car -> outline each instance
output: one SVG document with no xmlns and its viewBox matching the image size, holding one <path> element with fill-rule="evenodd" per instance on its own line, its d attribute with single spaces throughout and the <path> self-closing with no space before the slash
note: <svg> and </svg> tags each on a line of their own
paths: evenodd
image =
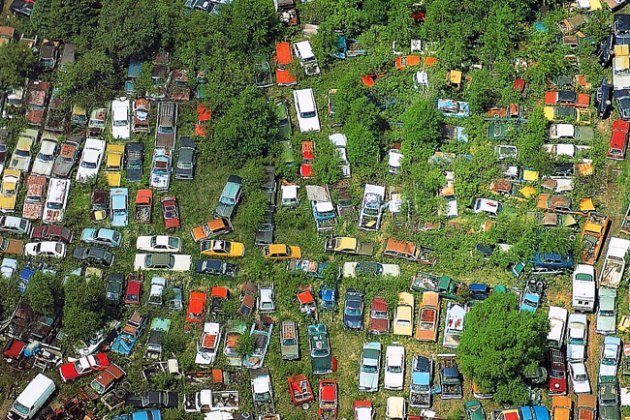
<svg viewBox="0 0 630 420">
<path fill-rule="evenodd" d="M 157 190 L 168 191 L 170 184 L 170 180 L 172 169 L 172 150 L 160 148 L 154 150 L 152 162 L 152 168 L 150 174 L 150 187 L 151 187 Z"/>
<path fill-rule="evenodd" d="M 402 390 L 403 388 L 405 373 L 405 347 L 398 345 L 389 345 L 386 349 L 384 375 L 384 388 L 387 390 Z"/>
<path fill-rule="evenodd" d="M 548 392 L 552 395 L 566 395 L 567 391 L 567 387 L 566 368 L 564 355 L 560 349 L 550 349 L 547 354 L 547 357 L 549 365 L 549 377 Z"/>
<path fill-rule="evenodd" d="M 105 154 L 105 176 L 108 185 L 112 187 L 118 187 L 121 185 L 122 175 L 122 171 L 125 159 L 125 146 L 121 144 L 108 143 L 106 147 Z"/>
<path fill-rule="evenodd" d="M 156 124 L 155 139 L 155 147 L 169 150 L 173 150 L 175 145 L 177 134 L 177 122 L 178 108 L 176 103 L 172 102 L 159 102 L 158 111 L 158 116 Z"/>
<path fill-rule="evenodd" d="M 191 255 L 158 253 L 139 253 L 135 255 L 134 266 L 134 270 L 160 270 L 183 271 L 189 271 L 191 264 Z"/>
<path fill-rule="evenodd" d="M 57 149 L 57 139 L 48 137 L 42 139 L 39 152 L 36 156 L 31 171 L 32 174 L 47 176 L 51 175 Z"/>
<path fill-rule="evenodd" d="M 54 177 L 65 178 L 69 177 L 75 163 L 77 162 L 80 151 L 80 144 L 72 140 L 68 140 L 62 144 L 59 153 L 53 163 L 51 175 Z"/>
<path fill-rule="evenodd" d="M 375 417 L 375 411 L 372 402 L 368 400 L 355 400 L 353 404 L 354 420 L 373 420 Z"/>
<path fill-rule="evenodd" d="M 99 354 L 84 356 L 74 361 L 63 364 L 59 367 L 59 372 L 61 377 L 64 382 L 68 382 L 89 374 L 93 372 L 104 370 L 110 365 L 109 359 L 105 353 L 97 353 Z"/>
<path fill-rule="evenodd" d="M 628 145 L 630 130 L 630 122 L 621 120 L 614 120 L 612 126 L 612 133 L 609 141 L 609 145 L 607 155 L 607 159 L 618 160 L 624 160 Z"/>
<path fill-rule="evenodd" d="M 491 217 L 496 217 L 502 210 L 502 204 L 495 200 L 488 199 L 484 198 L 479 198 L 474 202 L 473 209 L 473 213 L 484 213 Z"/>
<path fill-rule="evenodd" d="M 214 237 L 231 232 L 234 229 L 230 220 L 226 218 L 218 218 L 209 221 L 202 225 L 196 227 L 191 230 L 191 234 L 194 241 L 197 242 L 213 238 Z"/>
<path fill-rule="evenodd" d="M 290 140 L 292 132 L 291 118 L 290 117 L 287 106 L 285 101 L 279 101 L 275 103 L 275 110 L 277 118 L 278 124 L 278 132 L 281 139 L 286 140 Z"/>
<path fill-rule="evenodd" d="M 237 242 L 218 240 L 202 241 L 200 246 L 201 254 L 210 257 L 216 257 L 239 258 L 244 256 L 245 251 L 245 247 L 243 243 Z"/>
<path fill-rule="evenodd" d="M 72 241 L 73 237 L 72 231 L 68 228 L 64 226 L 54 225 L 41 225 L 33 228 L 33 230 L 31 233 L 31 239 L 35 241 L 58 241 L 63 243 L 68 244 Z"/>
<path fill-rule="evenodd" d="M 128 225 L 128 188 L 112 188 L 110 191 L 110 198 L 111 226 L 116 227 L 124 227 Z"/>
<path fill-rule="evenodd" d="M 105 141 L 100 139 L 88 138 L 85 143 L 76 175 L 76 182 L 85 183 L 96 177 L 105 151 Z"/>
<path fill-rule="evenodd" d="M 586 356 L 586 349 L 588 337 L 588 320 L 585 314 L 574 313 L 569 316 L 568 321 L 567 352 L 567 361 L 584 361 Z"/>
<path fill-rule="evenodd" d="M 359 383 L 358 387 L 359 391 L 368 392 L 377 392 L 379 387 L 379 378 L 381 359 L 382 345 L 378 342 L 368 342 L 363 345 L 360 362 L 359 373 Z"/>
<path fill-rule="evenodd" d="M 4 237 L 0 237 L 0 254 L 11 255 L 22 255 L 24 252 L 24 244 L 22 241 L 14 239 Z"/>
<path fill-rule="evenodd" d="M 112 273 L 108 275 L 106 283 L 106 301 L 111 304 L 117 304 L 121 299 L 124 287 L 125 281 L 125 277 L 123 273 Z"/>
<path fill-rule="evenodd" d="M 616 306 L 617 290 L 605 287 L 600 287 L 599 292 L 599 301 L 596 318 L 596 326 L 595 331 L 600 334 L 611 334 L 615 332 L 616 320 Z"/>
<path fill-rule="evenodd" d="M 33 129 L 25 129 L 19 134 L 17 143 L 7 166 L 8 169 L 13 169 L 22 172 L 28 172 L 31 164 L 32 156 L 31 155 L 33 144 L 37 142 L 39 135 L 37 131 Z"/>
<path fill-rule="evenodd" d="M 388 163 L 388 172 L 391 174 L 397 174 L 401 171 L 402 163 L 404 156 L 401 152 L 399 148 L 393 148 L 388 151 L 387 159 Z"/>
<path fill-rule="evenodd" d="M 138 236 L 136 240 L 136 248 L 138 251 L 151 252 L 171 252 L 176 253 L 181 251 L 182 245 L 181 238 L 164 235 L 155 235 L 151 236 Z"/>
<path fill-rule="evenodd" d="M 141 293 L 144 278 L 142 274 L 139 274 L 132 274 L 128 275 L 127 280 L 127 287 L 126 287 L 124 303 L 127 305 L 140 305 Z"/>
<path fill-rule="evenodd" d="M 45 204 L 43 210 L 42 220 L 43 224 L 61 223 L 64 218 L 70 191 L 71 181 L 67 179 L 51 178 L 48 187 Z"/>
<path fill-rule="evenodd" d="M 179 393 L 172 391 L 158 391 L 150 390 L 138 395 L 132 396 L 127 398 L 126 403 L 137 409 L 140 408 L 155 408 L 176 409 L 179 405 Z"/>
<path fill-rule="evenodd" d="M 617 377 L 598 382 L 597 398 L 599 403 L 599 413 L 598 418 L 604 420 L 621 420 L 620 411 L 620 391 Z"/>
<path fill-rule="evenodd" d="M 613 85 L 604 77 L 601 84 L 597 89 L 595 96 L 595 101 L 597 109 L 598 117 L 601 119 L 606 119 L 610 115 L 612 100 Z"/>
<path fill-rule="evenodd" d="M 121 233 L 115 230 L 107 228 L 84 228 L 81 234 L 80 240 L 88 244 L 100 245 L 109 247 L 116 248 L 120 246 L 122 242 L 122 237 Z"/>
<path fill-rule="evenodd" d="M 393 326 L 393 333 L 396 335 L 412 336 L 413 332 L 414 301 L 412 293 L 402 292 L 398 294 L 398 305 L 394 311 Z"/>
<path fill-rule="evenodd" d="M 30 235 L 32 231 L 33 227 L 30 221 L 24 218 L 13 216 L 0 216 L 0 231 L 11 233 L 18 235 Z"/>
<path fill-rule="evenodd" d="M 41 242 L 35 242 L 27 243 L 24 247 L 24 256 L 45 257 L 50 257 L 60 259 L 65 258 L 66 254 L 66 246 L 63 242 L 49 241 L 45 241 Z"/>
<path fill-rule="evenodd" d="M 265 259 L 269 259 L 276 260 L 301 259 L 301 248 L 296 246 L 291 246 L 283 244 L 270 244 L 262 247 L 262 253 Z"/>
<path fill-rule="evenodd" d="M 464 409 L 467 420 L 485 420 L 486 418 L 485 412 L 481 403 L 477 400 L 469 400 L 464 405 Z"/>
<path fill-rule="evenodd" d="M 4 257 L 0 265 L 0 275 L 5 279 L 11 279 L 15 273 L 18 267 L 18 261 L 14 258 Z"/>
<path fill-rule="evenodd" d="M 128 140 L 130 136 L 130 120 L 129 116 L 130 110 L 130 101 L 126 98 L 119 98 L 111 101 L 111 113 L 112 117 L 111 121 L 112 127 L 112 135 L 114 139 Z"/>
<path fill-rule="evenodd" d="M 365 293 L 352 288 L 346 290 L 343 314 L 343 326 L 351 330 L 363 330 L 363 319 L 364 307 Z"/>
<path fill-rule="evenodd" d="M 195 135 L 199 137 L 206 137 L 206 126 L 210 123 L 211 119 L 211 111 L 208 107 L 201 103 L 198 103 L 196 108 L 197 112 L 197 122 L 195 125 Z"/>
<path fill-rule="evenodd" d="M 298 125 L 301 133 L 313 131 L 319 132 L 321 128 L 314 94 L 312 89 L 302 89 L 300 90 L 294 90 L 293 95 L 295 104 L 295 108 L 298 121 Z"/>
<path fill-rule="evenodd" d="M 606 380 L 606 378 L 615 378 L 616 380 L 618 370 L 621 351 L 622 344 L 620 338 L 608 335 L 604 339 L 600 361 L 598 377 L 600 382 Z"/>
<path fill-rule="evenodd" d="M 590 393 L 591 389 L 587 371 L 584 362 L 569 362 L 569 375 L 571 382 L 574 394 Z"/>
<path fill-rule="evenodd" d="M 92 264 L 102 265 L 107 266 L 111 266 L 114 261 L 114 255 L 110 252 L 101 248 L 95 247 L 89 247 L 79 246 L 74 249 L 73 256 L 74 258 L 82 261 L 86 261 Z"/>
<path fill-rule="evenodd" d="M 0 186 L 0 212 L 14 212 L 16 205 L 17 197 L 19 189 L 21 173 L 17 170 L 13 169 L 5 169 L 2 179 L 2 183 Z"/>
<path fill-rule="evenodd" d="M 377 276 L 385 276 L 400 277 L 400 266 L 396 264 L 382 264 L 378 262 L 368 261 L 362 261 L 360 262 L 345 262 L 342 269 L 342 274 L 344 278 L 354 277 L 358 275 Z"/>
<path fill-rule="evenodd" d="M 274 239 L 275 226 L 274 222 L 273 213 L 274 212 L 268 211 L 265 214 L 263 222 L 259 229 L 255 233 L 255 245 L 259 246 L 263 246 L 272 244 Z"/>
<path fill-rule="evenodd" d="M 14 13 L 22 15 L 26 17 L 30 17 L 33 11 L 34 3 L 24 0 L 14 0 L 10 6 L 10 10 Z"/>
<path fill-rule="evenodd" d="M 143 174 L 144 152 L 144 143 L 140 142 L 130 142 L 125 145 L 127 159 L 126 162 L 125 172 L 127 181 L 132 182 L 138 182 L 142 180 Z"/>
<path fill-rule="evenodd" d="M 227 276 L 231 277 L 235 276 L 238 272 L 238 266 L 234 264 L 227 263 L 220 260 L 214 259 L 205 259 L 197 262 L 195 269 L 195 272 L 199 274 L 216 275 Z"/>
<path fill-rule="evenodd" d="M 370 309 L 369 328 L 368 332 L 372 334 L 381 334 L 389 332 L 390 322 L 387 301 L 382 297 L 374 297 L 371 302 Z"/>
<path fill-rule="evenodd" d="M 175 168 L 175 179 L 181 179 L 190 180 L 194 178 L 196 144 L 190 137 L 181 137 L 179 146 L 177 162 Z"/>
</svg>

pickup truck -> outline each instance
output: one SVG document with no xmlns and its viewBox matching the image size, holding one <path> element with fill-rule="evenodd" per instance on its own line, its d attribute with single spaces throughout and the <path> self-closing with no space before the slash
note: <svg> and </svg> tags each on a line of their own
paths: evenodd
<svg viewBox="0 0 630 420">
<path fill-rule="evenodd" d="M 617 289 L 621 282 L 625 268 L 625 259 L 629 249 L 630 249 L 630 240 L 613 237 L 609 240 L 608 248 L 600 274 L 599 285 Z"/>
<path fill-rule="evenodd" d="M 294 321 L 284 321 L 281 325 L 280 338 L 281 354 L 283 360 L 298 360 L 300 356 L 299 347 L 298 324 Z"/>
<path fill-rule="evenodd" d="M 412 278 L 410 288 L 414 292 L 425 292 L 427 291 L 436 292 L 443 298 L 457 300 L 461 300 L 466 289 L 465 284 L 458 282 L 446 275 L 438 276 L 428 273 L 421 272 L 417 272 Z"/>
<path fill-rule="evenodd" d="M 458 399 L 463 398 L 463 386 L 461 377 L 454 354 L 439 354 L 437 360 L 441 391 L 440 398 L 444 400 L 451 399 Z"/>
<path fill-rule="evenodd" d="M 233 175 L 229 176 L 219 199 L 219 203 L 214 212 L 217 217 L 230 219 L 241 197 L 242 189 L 242 179 L 238 176 Z"/>
<path fill-rule="evenodd" d="M 325 248 L 325 252 L 333 252 L 344 253 L 353 255 L 370 256 L 373 254 L 374 248 L 374 244 L 367 242 L 360 242 L 358 239 L 350 237 L 330 237 L 326 239 Z"/>
<path fill-rule="evenodd" d="M 416 408 L 429 408 L 431 405 L 431 384 L 433 365 L 432 360 L 424 356 L 414 354 L 411 366 L 412 368 L 410 389 L 409 392 L 409 406 Z"/>
<path fill-rule="evenodd" d="M 468 311 L 468 306 L 449 302 L 447 305 L 445 320 L 444 336 L 443 341 L 443 347 L 450 348 L 455 348 L 459 347 L 460 340 L 464 329 L 464 321 L 465 316 Z"/>
<path fill-rule="evenodd" d="M 308 185 L 306 189 L 307 196 L 311 204 L 312 211 L 316 226 L 318 232 L 328 231 L 333 229 L 336 225 L 337 219 L 337 215 L 327 186 L 323 187 L 319 186 L 312 186 Z"/>
</svg>

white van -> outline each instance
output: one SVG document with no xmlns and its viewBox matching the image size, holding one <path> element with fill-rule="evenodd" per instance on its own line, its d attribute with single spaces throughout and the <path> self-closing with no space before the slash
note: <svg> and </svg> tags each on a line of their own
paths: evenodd
<svg viewBox="0 0 630 420">
<path fill-rule="evenodd" d="M 48 224 L 55 223 L 59 223 L 63 221 L 65 211 L 70 189 L 71 181 L 67 179 L 52 178 L 50 181 L 42 219 L 43 223 Z"/>
<path fill-rule="evenodd" d="M 295 106 L 300 132 L 303 133 L 311 131 L 320 132 L 320 122 L 318 116 L 314 95 L 312 89 L 293 90 Z"/>
<path fill-rule="evenodd" d="M 37 413 L 54 393 L 56 389 L 55 383 L 48 377 L 40 373 L 30 382 L 17 398 L 13 404 L 10 412 L 8 416 L 9 419 L 30 419 L 35 417 Z"/>
</svg>

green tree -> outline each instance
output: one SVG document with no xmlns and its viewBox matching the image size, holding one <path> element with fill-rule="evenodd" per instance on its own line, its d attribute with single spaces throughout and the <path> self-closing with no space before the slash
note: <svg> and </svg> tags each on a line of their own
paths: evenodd
<svg viewBox="0 0 630 420">
<path fill-rule="evenodd" d="M 277 139 L 277 117 L 271 105 L 256 87 L 250 86 L 243 91 L 224 115 L 217 123 L 214 133 L 213 149 L 216 160 L 225 162 L 230 161 L 236 166 L 241 166 L 249 159 L 266 155 L 273 141 Z"/>
<path fill-rule="evenodd" d="M 51 315 L 55 312 L 55 308 L 59 307 L 62 302 L 63 294 L 62 287 L 60 283 L 54 275 L 49 274 L 38 271 L 30 281 L 24 295 L 33 309 L 40 314 Z"/>
<path fill-rule="evenodd" d="M 237 353 L 243 356 L 252 354 L 255 349 L 256 342 L 254 337 L 247 331 L 238 338 L 236 348 Z"/>
<path fill-rule="evenodd" d="M 339 155 L 334 145 L 327 139 L 322 139 L 317 144 L 316 152 L 316 157 L 313 163 L 313 170 L 316 182 L 323 184 L 335 184 L 341 177 L 341 168 L 340 170 L 341 160 Z"/>
<path fill-rule="evenodd" d="M 112 59 L 106 54 L 98 50 L 89 50 L 74 63 L 66 66 L 57 73 L 59 84 L 63 96 L 72 101 L 79 103 L 84 106 L 88 106 L 94 103 L 111 98 L 118 87 L 117 85 L 118 81 Z"/>
<path fill-rule="evenodd" d="M 403 133 L 404 139 L 401 145 L 401 151 L 405 157 L 403 163 L 409 168 L 418 161 L 424 162 L 433 152 L 439 143 L 441 138 L 440 129 L 440 124 L 442 120 L 442 115 L 438 112 L 434 102 L 426 100 L 418 100 L 409 107 L 402 116 L 402 120 L 404 124 Z"/>
<path fill-rule="evenodd" d="M 268 46 L 279 28 L 278 15 L 274 8 L 272 0 L 234 0 L 232 10 L 232 19 L 230 29 L 232 45 L 244 52 L 249 53 L 262 50 Z"/>
<path fill-rule="evenodd" d="M 68 335 L 70 340 L 84 339 L 92 335 L 102 324 L 104 313 L 103 299 L 105 295 L 105 288 L 104 283 L 101 279 L 93 278 L 87 281 L 84 277 L 76 276 L 70 276 L 64 286 L 65 292 L 65 297 L 63 318 L 64 332 Z"/>
<path fill-rule="evenodd" d="M 459 350 L 460 366 L 467 377 L 472 378 L 481 389 L 496 391 L 495 400 L 500 403 L 508 403 L 516 405 L 527 404 L 527 394 L 518 390 L 525 390 L 524 371 L 543 362 L 547 346 L 547 335 L 549 324 L 545 312 L 541 310 L 534 313 L 518 312 L 518 300 L 514 294 L 506 293 L 494 293 L 488 299 L 474 306 L 466 316 L 466 327 L 462 335 Z"/>
<path fill-rule="evenodd" d="M 22 43 L 13 42 L 0 46 L 0 88 L 7 88 L 13 86 L 19 86 L 23 85 L 25 80 L 29 75 L 31 70 L 35 67 L 36 59 L 31 50 Z"/>
<path fill-rule="evenodd" d="M 88 48 L 91 43 L 101 10 L 101 2 L 97 0 L 42 0 L 42 2 L 37 2 L 35 6 L 37 9 L 33 14 L 32 24 L 37 33 L 50 39 L 73 41 L 80 44 L 83 48 Z"/>
</svg>

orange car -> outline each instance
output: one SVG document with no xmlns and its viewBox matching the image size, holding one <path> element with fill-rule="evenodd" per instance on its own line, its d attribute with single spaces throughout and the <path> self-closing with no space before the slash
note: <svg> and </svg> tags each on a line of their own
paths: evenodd
<svg viewBox="0 0 630 420">
<path fill-rule="evenodd" d="M 424 292 L 423 295 L 419 313 L 418 321 L 415 334 L 415 338 L 420 341 L 429 341 L 433 342 L 437 340 L 437 333 L 439 318 L 439 294 L 436 292 Z"/>
<path fill-rule="evenodd" d="M 292 63 L 293 59 L 290 43 L 286 42 L 281 42 L 276 44 L 276 52 L 275 56 L 276 68 L 276 81 L 279 86 L 289 86 L 297 84 L 297 78 L 291 73 L 287 67 Z"/>
<path fill-rule="evenodd" d="M 411 55 L 407 56 L 403 56 L 397 57 L 395 65 L 398 70 L 403 70 L 408 67 L 416 66 L 420 65 L 421 61 L 421 57 L 416 55 Z"/>
<path fill-rule="evenodd" d="M 215 237 L 219 235 L 231 232 L 234 229 L 229 219 L 221 218 L 216 218 L 218 219 L 211 220 L 204 224 L 196 227 L 191 230 L 191 234 L 194 241 L 197 242 Z"/>
<path fill-rule="evenodd" d="M 203 320 L 203 314 L 205 309 L 205 305 L 207 300 L 207 295 L 205 292 L 197 291 L 191 291 L 190 293 L 189 302 L 186 313 L 186 317 L 185 321 L 187 324 L 194 323 L 201 323 Z"/>
<path fill-rule="evenodd" d="M 197 122 L 195 125 L 195 135 L 201 137 L 205 137 L 206 133 L 206 127 L 209 123 L 211 119 L 211 110 L 204 105 L 198 102 L 197 107 L 197 113 L 198 115 Z"/>
</svg>

